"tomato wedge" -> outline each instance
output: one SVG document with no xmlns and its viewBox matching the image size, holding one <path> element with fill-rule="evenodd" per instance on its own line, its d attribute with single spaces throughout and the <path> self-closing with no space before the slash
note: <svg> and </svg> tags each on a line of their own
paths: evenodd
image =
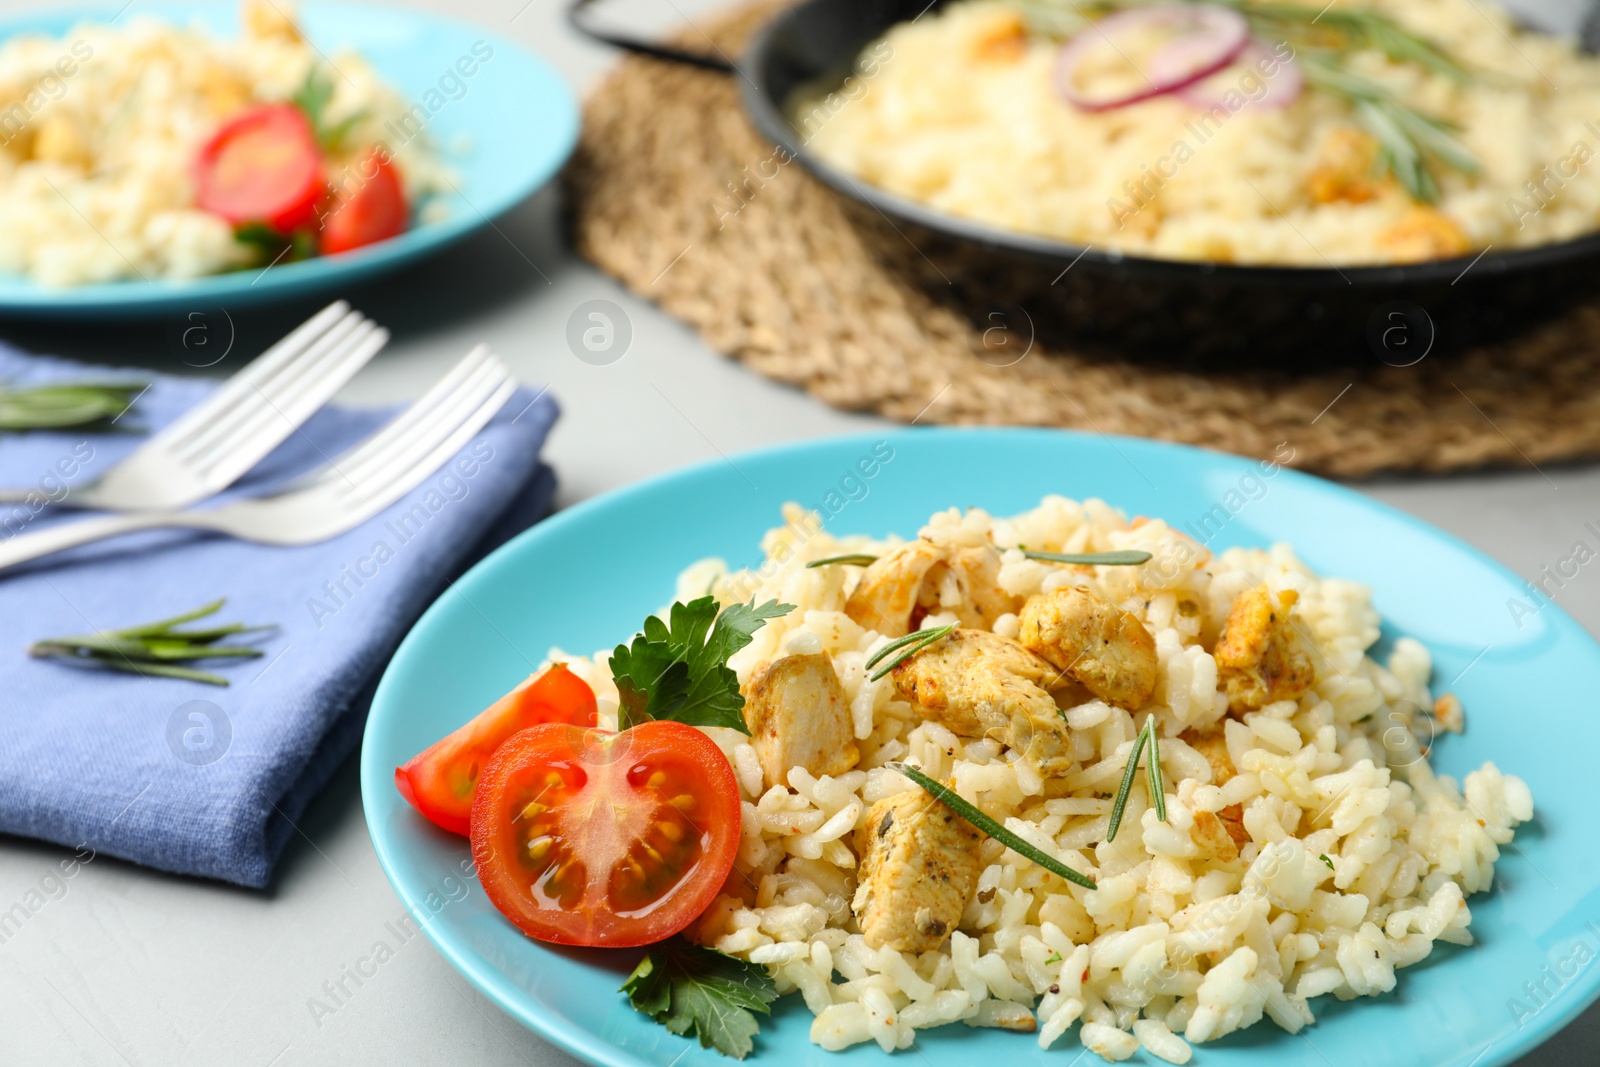
<svg viewBox="0 0 1600 1067">
<path fill-rule="evenodd" d="M 334 200 L 324 209 L 319 249 L 322 254 L 335 254 L 378 242 L 400 234 L 405 228 L 408 215 L 408 204 L 396 170 L 384 148 L 376 147 L 350 170 L 351 184 L 359 183 L 349 195 L 341 199 L 336 189 Z"/>
<path fill-rule="evenodd" d="M 287 103 L 254 107 L 224 124 L 200 150 L 195 167 L 198 206 L 236 224 L 258 221 L 285 235 L 312 222 L 325 191 L 321 156 L 311 124 L 301 110 Z"/>
<path fill-rule="evenodd" d="M 482 769 L 499 746 L 516 733 L 541 723 L 565 723 L 577 726 L 594 726 L 598 710 L 593 690 L 563 664 L 557 663 L 538 675 L 532 676 L 463 726 L 396 769 L 395 778 L 398 790 L 415 809 L 442 828 L 464 836 L 468 835 L 473 799 Z"/>
<path fill-rule="evenodd" d="M 619 733 L 561 725 L 540 725 L 515 735 L 494 753 L 480 779 L 472 815 L 472 849 L 479 879 L 491 902 L 527 935 L 542 941 L 588 946 L 621 947 L 654 943 L 682 930 L 712 903 L 730 872 L 740 843 L 740 799 L 733 769 L 717 745 L 696 728 L 672 721 L 651 721 Z"/>
</svg>

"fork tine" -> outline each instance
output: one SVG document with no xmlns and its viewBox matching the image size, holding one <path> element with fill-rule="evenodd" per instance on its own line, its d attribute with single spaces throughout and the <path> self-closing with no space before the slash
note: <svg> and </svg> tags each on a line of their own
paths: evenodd
<svg viewBox="0 0 1600 1067">
<path fill-rule="evenodd" d="M 436 408 L 401 441 L 378 460 L 367 464 L 357 474 L 346 470 L 347 480 L 345 491 L 358 496 L 368 492 L 374 485 L 381 486 L 398 472 L 410 467 L 427 454 L 465 418 L 510 378 L 509 371 L 496 359 L 491 359 L 479 368 L 447 401 Z"/>
<path fill-rule="evenodd" d="M 231 483 L 256 464 L 264 446 L 270 447 L 282 439 L 284 423 L 297 426 L 303 423 L 389 341 L 389 331 L 366 321 L 326 360 L 319 364 L 320 372 L 294 394 L 266 404 L 243 426 L 199 461 L 199 467 L 211 477 Z"/>
<path fill-rule="evenodd" d="M 178 441 L 209 422 L 246 392 L 251 383 L 290 362 L 350 310 L 347 302 L 339 300 L 326 307 L 270 347 L 203 402 L 190 409 L 150 440 Z"/>
<path fill-rule="evenodd" d="M 419 442 L 426 442 L 438 424 L 451 418 L 464 402 L 481 391 L 483 382 L 492 378 L 505 376 L 505 371 L 492 356 L 477 362 L 470 373 L 458 381 L 451 391 L 426 408 L 410 412 L 404 432 L 390 440 L 383 449 L 371 451 L 356 463 L 342 465 L 343 483 L 358 484 L 372 468 L 390 463 L 396 455 L 406 455 L 417 448 Z"/>
<path fill-rule="evenodd" d="M 364 464 L 384 455 L 395 441 L 406 436 L 419 421 L 456 391 L 490 356 L 486 345 L 480 344 L 473 349 L 423 395 L 381 429 L 334 460 L 329 468 L 312 476 L 315 481 L 346 481 L 346 471 L 358 471 Z"/>
<path fill-rule="evenodd" d="M 307 347 L 297 352 L 288 365 L 280 367 L 268 378 L 247 378 L 228 406 L 218 410 L 208 423 L 197 427 L 181 441 L 175 443 L 175 450 L 192 462 L 217 449 L 240 427 L 248 426 L 264 412 L 270 412 L 273 405 L 273 387 L 279 388 L 306 380 L 308 374 L 342 349 L 343 344 L 369 320 L 356 312 L 351 312 L 333 324 Z"/>
<path fill-rule="evenodd" d="M 516 391 L 516 382 L 506 375 L 489 392 L 481 394 L 474 404 L 459 412 L 452 422 L 439 428 L 431 449 L 409 457 L 407 463 L 387 466 L 384 478 L 369 480 L 362 493 L 352 495 L 348 502 L 355 508 L 356 522 L 364 521 L 394 503 L 460 452 L 496 414 Z"/>
</svg>

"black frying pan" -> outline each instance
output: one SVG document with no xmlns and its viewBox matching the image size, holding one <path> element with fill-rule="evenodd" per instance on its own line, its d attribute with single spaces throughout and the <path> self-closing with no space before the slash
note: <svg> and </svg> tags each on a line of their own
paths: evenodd
<svg viewBox="0 0 1600 1067">
<path fill-rule="evenodd" d="M 568 13 L 580 32 L 633 52 L 741 76 L 744 105 L 756 128 L 837 193 L 879 257 L 985 327 L 999 322 L 1034 336 L 1129 354 L 1188 360 L 1213 365 L 1262 364 L 1290 368 L 1381 360 L 1398 366 L 1525 330 L 1600 291 L 1600 234 L 1540 247 L 1399 266 L 1333 267 L 1243 266 L 1143 258 L 995 228 L 947 215 L 864 183 L 814 157 L 785 115 L 785 104 L 799 87 L 844 80 L 862 49 L 893 25 L 930 9 L 927 0 L 803 0 L 764 26 L 738 64 L 722 55 L 690 52 L 617 35 L 592 25 L 587 10 L 596 0 L 573 0 Z"/>
</svg>

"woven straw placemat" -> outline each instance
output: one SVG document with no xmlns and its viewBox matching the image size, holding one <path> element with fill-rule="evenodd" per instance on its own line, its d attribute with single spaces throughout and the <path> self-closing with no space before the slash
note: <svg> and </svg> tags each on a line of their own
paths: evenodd
<svg viewBox="0 0 1600 1067">
<path fill-rule="evenodd" d="M 575 243 L 581 254 L 637 292 L 698 329 L 709 344 L 768 377 L 800 386 L 832 405 L 922 423 L 1040 425 L 1162 438 L 1264 458 L 1293 449 L 1292 465 L 1335 476 L 1360 477 L 1384 471 L 1448 471 L 1489 465 L 1528 466 L 1600 454 L 1600 304 L 1583 306 L 1527 337 L 1401 368 L 1385 366 L 1293 376 L 1276 372 L 1204 372 L 1120 361 L 1037 344 L 1015 365 L 999 366 L 992 337 L 881 265 L 858 237 L 836 197 L 794 163 L 784 166 L 743 117 L 735 78 L 654 60 L 628 58 L 589 97 L 580 146 L 565 175 Z M 734 10 L 682 39 L 703 48 L 709 38 L 728 55 L 738 55 L 749 32 L 780 5 L 766 1 Z"/>
</svg>

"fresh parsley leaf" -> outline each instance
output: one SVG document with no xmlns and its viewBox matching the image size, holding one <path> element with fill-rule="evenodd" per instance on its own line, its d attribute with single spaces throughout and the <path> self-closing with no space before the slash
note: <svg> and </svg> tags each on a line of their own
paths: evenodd
<svg viewBox="0 0 1600 1067">
<path fill-rule="evenodd" d="M 1330 857 L 1325 854 L 1319 854 L 1319 858 L 1330 870 L 1334 870 L 1334 864 Z"/>
<path fill-rule="evenodd" d="M 316 254 L 316 235 L 308 230 L 300 230 L 287 237 L 261 222 L 246 222 L 236 227 L 233 238 L 237 241 L 256 250 L 257 265 L 263 264 L 274 265 L 286 262 L 295 262 L 310 258 Z"/>
<path fill-rule="evenodd" d="M 323 64 L 318 63 L 309 69 L 305 80 L 290 101 L 306 115 L 319 144 L 325 152 L 336 153 L 343 149 L 350 132 L 368 115 L 365 110 L 356 111 L 335 123 L 328 122 L 326 111 L 335 91 L 335 82 Z"/>
<path fill-rule="evenodd" d="M 305 80 L 290 101 L 303 112 L 314 128 L 320 130 L 323 120 L 324 112 L 334 93 L 334 84 L 331 77 L 321 64 L 314 63 L 308 71 Z"/>
<path fill-rule="evenodd" d="M 317 126 L 318 139 L 326 151 L 336 153 L 346 148 L 346 142 L 354 128 L 368 116 L 366 110 L 359 110 L 348 115 L 336 123 Z"/>
<path fill-rule="evenodd" d="M 668 719 L 696 726 L 720 726 L 749 733 L 742 712 L 744 702 L 735 673 L 725 665 L 728 658 L 751 642 L 754 633 L 769 619 L 788 614 L 795 606 L 772 601 L 757 605 L 733 605 L 719 613 L 716 598 L 707 595 L 688 603 L 677 602 L 671 606 L 667 623 L 652 615 L 630 645 L 618 645 L 608 663 L 619 690 L 619 728 L 625 729 L 644 721 Z"/>
<path fill-rule="evenodd" d="M 764 967 L 677 938 L 654 947 L 622 986 L 633 1007 L 678 1035 L 695 1034 L 702 1047 L 711 1048 L 739 1060 L 751 1053 L 759 1025 L 753 1013 L 770 1014 L 769 1004 L 777 998 L 776 986 Z"/>
</svg>

